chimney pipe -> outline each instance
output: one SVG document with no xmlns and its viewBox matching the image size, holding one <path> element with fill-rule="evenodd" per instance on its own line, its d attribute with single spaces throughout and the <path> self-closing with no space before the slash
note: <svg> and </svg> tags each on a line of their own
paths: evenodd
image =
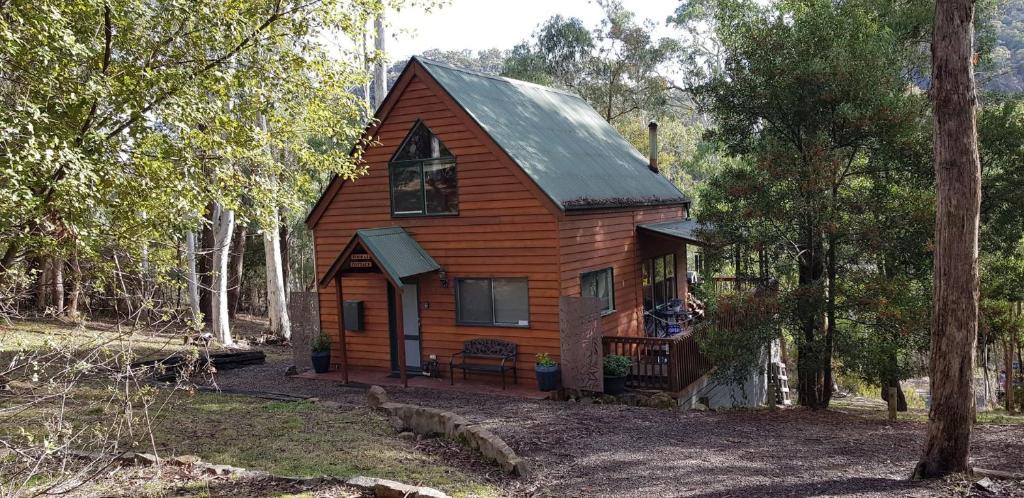
<svg viewBox="0 0 1024 498">
<path fill-rule="evenodd" d="M 656 121 L 651 121 L 648 126 L 649 132 L 649 169 L 655 173 L 659 173 L 658 160 L 657 125 Z"/>
</svg>

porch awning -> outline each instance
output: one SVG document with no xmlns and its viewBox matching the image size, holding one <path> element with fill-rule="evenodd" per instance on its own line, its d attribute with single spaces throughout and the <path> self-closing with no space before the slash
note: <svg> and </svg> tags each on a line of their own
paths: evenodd
<svg viewBox="0 0 1024 498">
<path fill-rule="evenodd" d="M 348 243 L 319 282 L 320 287 L 326 287 L 338 274 L 354 273 L 383 272 L 396 287 L 403 288 L 403 279 L 441 269 L 440 265 L 401 227 L 378 228 L 357 230 Z"/>
<path fill-rule="evenodd" d="M 704 232 L 710 228 L 709 225 L 687 218 L 637 225 L 638 232 L 648 232 L 677 239 L 700 246 L 713 246 L 714 244 L 704 236 Z"/>
</svg>

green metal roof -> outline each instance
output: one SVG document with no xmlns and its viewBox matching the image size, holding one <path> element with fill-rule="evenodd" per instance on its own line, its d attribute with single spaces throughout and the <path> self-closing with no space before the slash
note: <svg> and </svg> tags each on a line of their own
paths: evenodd
<svg viewBox="0 0 1024 498">
<path fill-rule="evenodd" d="M 690 243 L 703 246 L 708 246 L 713 245 L 707 238 L 703 236 L 710 226 L 691 219 L 686 218 L 652 223 L 642 224 L 637 225 L 637 230 L 647 230 L 659 234 L 683 240 Z"/>
<path fill-rule="evenodd" d="M 688 203 L 688 198 L 667 179 L 649 169 L 649 161 L 628 142 L 585 101 L 575 94 L 526 82 L 487 75 L 415 57 L 448 93 L 537 184 L 561 209 L 578 209 Z"/>
<path fill-rule="evenodd" d="M 364 229 L 357 230 L 344 249 L 321 280 L 320 285 L 325 287 L 340 269 L 357 241 L 365 248 L 398 286 L 403 286 L 402 279 L 441 269 L 439 265 L 402 227 L 386 227 L 382 228 Z"/>
</svg>

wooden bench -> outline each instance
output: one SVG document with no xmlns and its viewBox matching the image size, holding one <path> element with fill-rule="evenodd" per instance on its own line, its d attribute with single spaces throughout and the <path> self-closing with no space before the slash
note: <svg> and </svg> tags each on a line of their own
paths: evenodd
<svg viewBox="0 0 1024 498">
<path fill-rule="evenodd" d="M 518 383 L 516 366 L 517 358 L 517 344 L 508 341 L 490 338 L 482 338 L 465 341 L 463 350 L 452 355 L 450 361 L 451 384 L 454 385 L 455 369 L 462 369 L 464 381 L 468 372 L 500 373 L 502 378 L 502 389 L 506 388 L 505 372 L 511 370 L 515 384 Z M 474 362 L 473 360 L 491 360 L 491 363 Z M 456 357 L 461 357 L 461 363 L 456 363 Z"/>
</svg>

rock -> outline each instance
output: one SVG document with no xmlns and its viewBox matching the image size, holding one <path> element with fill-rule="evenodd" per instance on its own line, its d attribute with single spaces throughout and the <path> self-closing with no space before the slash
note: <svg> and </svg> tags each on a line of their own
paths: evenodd
<svg viewBox="0 0 1024 498">
<path fill-rule="evenodd" d="M 209 465 L 203 470 L 208 474 L 218 476 L 223 476 L 230 475 L 240 470 L 236 468 L 229 465 Z"/>
<path fill-rule="evenodd" d="M 201 460 L 198 456 L 194 455 L 180 455 L 170 459 L 169 463 L 173 465 L 189 467 L 199 463 Z"/>
<path fill-rule="evenodd" d="M 298 375 L 298 370 L 296 366 L 292 365 L 286 368 L 284 375 L 287 376 L 293 376 Z"/>
<path fill-rule="evenodd" d="M 375 498 L 407 498 L 415 495 L 419 488 L 415 486 L 407 485 L 399 482 L 382 479 L 378 479 L 373 488 Z"/>
<path fill-rule="evenodd" d="M 592 404 L 594 403 L 594 399 L 590 397 L 582 397 L 579 402 L 583 404 Z"/>
<path fill-rule="evenodd" d="M 346 481 L 347 485 L 368 491 L 371 491 L 380 479 L 362 476 L 357 476 Z"/>
<path fill-rule="evenodd" d="M 707 411 L 709 408 L 705 405 L 702 403 L 697 402 L 699 403 L 694 404 L 693 408 L 694 410 L 703 411 Z"/>
<path fill-rule="evenodd" d="M 386 391 L 382 387 L 374 385 L 367 391 L 367 404 L 372 409 L 380 408 L 381 406 L 389 401 Z"/>
<path fill-rule="evenodd" d="M 974 483 L 974 487 L 978 488 L 981 491 L 993 494 L 998 494 L 1001 487 L 999 486 L 993 481 L 989 477 L 984 477 Z"/>
<path fill-rule="evenodd" d="M 306 398 L 305 401 L 312 403 L 317 403 L 321 400 L 317 397 L 309 397 L 311 398 Z"/>
<path fill-rule="evenodd" d="M 155 465 L 160 463 L 160 458 L 151 453 L 128 453 L 118 459 L 122 463 L 130 465 Z"/>
<path fill-rule="evenodd" d="M 650 407 L 667 409 L 675 407 L 677 405 L 676 400 L 666 393 L 661 392 L 655 394 L 649 398 L 648 402 Z"/>
<path fill-rule="evenodd" d="M 390 416 L 389 421 L 390 425 L 398 432 L 406 432 L 407 427 L 404 421 L 400 418 L 396 416 Z"/>
<path fill-rule="evenodd" d="M 323 401 L 319 403 L 319 404 L 324 407 L 329 409 L 336 410 L 341 408 L 341 404 L 337 402 L 333 401 Z"/>
<path fill-rule="evenodd" d="M 415 493 L 414 498 L 450 498 L 448 495 L 441 491 L 433 488 L 427 487 L 419 487 Z"/>
<path fill-rule="evenodd" d="M 406 431 L 407 432 L 403 432 L 399 433 L 398 437 L 401 439 L 406 440 L 414 440 L 417 438 L 416 434 L 412 432 Z"/>
</svg>

